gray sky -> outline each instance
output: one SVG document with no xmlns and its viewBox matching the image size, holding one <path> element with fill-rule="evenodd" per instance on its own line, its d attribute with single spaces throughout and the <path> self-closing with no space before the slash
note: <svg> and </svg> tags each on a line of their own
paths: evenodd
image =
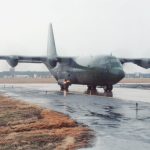
<svg viewBox="0 0 150 150">
<path fill-rule="evenodd" d="M 145 57 L 150 58 L 150 41 L 149 43 L 150 35 L 150 0 L 0 0 L 0 55 L 29 55 L 42 56 L 46 55 L 47 44 L 48 24 L 51 22 L 53 26 L 57 50 L 59 55 L 67 56 L 88 55 L 112 54 L 119 57 Z M 17 70 L 24 70 L 33 68 L 35 70 L 46 70 L 46 66 L 37 64 L 33 65 L 20 64 L 22 65 L 18 65 Z M 0 71 L 10 69 L 6 62 L 0 61 Z"/>
</svg>

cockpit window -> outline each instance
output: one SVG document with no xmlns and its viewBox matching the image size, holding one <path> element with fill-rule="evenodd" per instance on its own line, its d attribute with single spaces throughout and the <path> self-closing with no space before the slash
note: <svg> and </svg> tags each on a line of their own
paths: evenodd
<svg viewBox="0 0 150 150">
<path fill-rule="evenodd" d="M 114 58 L 113 57 L 110 61 L 111 68 L 112 67 L 121 67 L 121 65 L 119 61 L 120 60 L 118 60 Z"/>
</svg>

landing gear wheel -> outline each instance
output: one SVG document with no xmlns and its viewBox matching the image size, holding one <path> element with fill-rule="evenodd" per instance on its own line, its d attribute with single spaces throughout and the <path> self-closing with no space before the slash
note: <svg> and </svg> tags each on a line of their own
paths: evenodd
<svg viewBox="0 0 150 150">
<path fill-rule="evenodd" d="M 104 86 L 104 91 L 107 92 L 111 92 L 113 88 L 113 86 L 111 85 L 108 85 Z"/>
<path fill-rule="evenodd" d="M 86 93 L 87 94 L 93 95 L 97 95 L 97 91 L 96 86 L 88 86 Z"/>
</svg>

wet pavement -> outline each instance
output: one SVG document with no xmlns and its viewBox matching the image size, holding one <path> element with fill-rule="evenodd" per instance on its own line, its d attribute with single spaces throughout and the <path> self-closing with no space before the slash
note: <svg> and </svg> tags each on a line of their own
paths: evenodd
<svg viewBox="0 0 150 150">
<path fill-rule="evenodd" d="M 112 94 L 112 97 L 106 95 L 100 90 L 101 96 L 97 96 L 82 94 L 85 90 L 87 86 L 82 86 L 72 85 L 70 89 L 71 92 L 65 97 L 63 96 L 63 92 L 59 92 L 59 86 L 56 84 L 17 84 L 13 85 L 8 84 L 4 85 L 0 85 L 0 93 L 4 93 L 18 99 L 26 101 L 31 103 L 35 103 L 41 106 L 61 112 L 62 112 L 68 115 L 72 118 L 76 120 L 80 123 L 83 123 L 87 125 L 95 131 L 96 137 L 93 147 L 85 149 L 102 150 L 149 150 L 150 148 L 150 90 L 144 89 L 115 88 Z M 138 108 L 136 108 L 136 103 L 138 103 Z"/>
</svg>

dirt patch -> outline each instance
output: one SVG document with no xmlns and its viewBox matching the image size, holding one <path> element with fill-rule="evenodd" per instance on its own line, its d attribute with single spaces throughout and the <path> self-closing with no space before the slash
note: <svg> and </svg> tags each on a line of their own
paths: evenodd
<svg viewBox="0 0 150 150">
<path fill-rule="evenodd" d="M 7 84 L 5 83 L 10 84 L 26 83 L 36 83 L 34 84 L 38 83 L 36 84 L 41 83 L 56 83 L 56 80 L 52 77 L 50 78 L 0 78 L 0 83 L 3 84 Z"/>
<path fill-rule="evenodd" d="M 19 101 L 13 100 L 9 97 L 0 96 L 0 150 L 32 150 L 30 149 L 47 150 L 53 149 L 60 150 L 72 150 L 80 148 L 87 147 L 91 146 L 92 139 L 94 139 L 93 132 L 86 127 L 82 125 L 80 125 L 76 122 L 63 114 L 45 109 L 43 109 L 37 106 L 27 104 Z"/>
<path fill-rule="evenodd" d="M 3 78 L 0 78 L 0 84 L 16 84 L 21 83 L 19 84 L 26 83 L 32 83 L 36 84 L 37 82 L 37 84 L 48 83 L 56 83 L 58 82 L 54 79 L 56 78 L 50 77 L 52 78 L 5 78 L 7 79 Z M 125 78 L 121 80 L 120 83 L 150 83 L 150 78 Z"/>
<path fill-rule="evenodd" d="M 125 78 L 121 80 L 120 83 L 150 83 L 150 78 Z"/>
</svg>

